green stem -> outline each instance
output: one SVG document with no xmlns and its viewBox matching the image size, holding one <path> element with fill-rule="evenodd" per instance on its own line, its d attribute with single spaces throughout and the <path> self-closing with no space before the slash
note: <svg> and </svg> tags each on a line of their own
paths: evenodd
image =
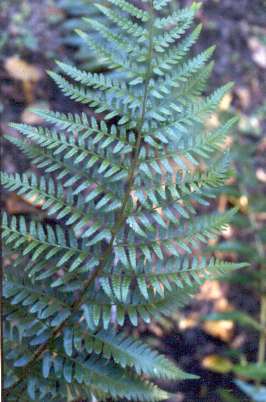
<svg viewBox="0 0 266 402">
<path fill-rule="evenodd" d="M 152 10 L 151 9 L 152 15 L 150 21 L 150 29 L 148 53 L 148 58 L 146 75 L 141 113 L 139 123 L 137 130 L 137 140 L 131 167 L 128 176 L 126 190 L 122 205 L 117 217 L 116 223 L 111 231 L 112 233 L 112 237 L 101 258 L 101 260 L 98 265 L 92 271 L 87 279 L 84 283 L 83 289 L 79 297 L 71 306 L 72 314 L 78 311 L 83 302 L 84 296 L 86 296 L 87 291 L 98 275 L 102 272 L 112 253 L 114 242 L 119 231 L 124 224 L 127 218 L 127 207 L 137 171 L 139 160 L 139 154 L 142 143 L 142 129 L 145 117 L 147 99 L 148 97 L 148 89 L 151 76 L 151 66 L 153 47 L 153 23 L 154 19 Z M 31 373 L 31 369 L 33 368 L 45 351 L 49 350 L 50 346 L 54 343 L 55 339 L 61 334 L 63 330 L 69 322 L 69 318 L 67 318 L 57 327 L 53 330 L 51 335 L 46 342 L 36 349 L 31 359 L 23 369 L 23 373 L 17 381 L 13 384 L 11 390 L 4 391 L 4 397 L 7 398 Z"/>
<path fill-rule="evenodd" d="M 266 343 L 266 298 L 265 289 L 263 289 L 260 298 L 260 324 L 262 328 L 259 337 L 258 349 L 257 358 L 257 365 L 263 365 L 265 361 Z M 262 261 L 265 257 L 264 246 L 258 233 L 259 228 L 256 219 L 254 212 L 250 208 L 247 214 L 252 230 L 254 234 L 255 243 L 255 247 L 259 256 Z M 247 196 L 248 193 L 245 185 L 241 184 L 240 189 L 243 194 Z M 256 381 L 256 385 L 258 386 L 260 385 L 260 381 Z"/>
<path fill-rule="evenodd" d="M 265 360 L 266 342 L 266 331 L 261 331 L 259 339 L 258 351 L 257 360 L 257 364 L 259 365 L 263 365 Z M 262 295 L 261 298 L 261 303 L 260 318 L 260 322 L 263 328 L 266 328 L 266 295 Z"/>
</svg>

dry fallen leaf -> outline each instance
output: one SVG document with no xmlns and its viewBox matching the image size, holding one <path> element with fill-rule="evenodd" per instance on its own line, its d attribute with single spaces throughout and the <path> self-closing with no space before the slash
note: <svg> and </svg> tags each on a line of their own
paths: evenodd
<svg viewBox="0 0 266 402">
<path fill-rule="evenodd" d="M 21 117 L 22 122 L 27 124 L 34 125 L 41 124 L 43 121 L 43 119 L 39 116 L 32 112 L 31 109 L 49 109 L 48 104 L 43 102 L 39 102 L 30 105 L 23 110 Z"/>
<path fill-rule="evenodd" d="M 10 194 L 6 201 L 6 208 L 8 213 L 11 214 L 17 214 L 28 213 L 32 212 L 32 206 L 27 203 L 22 199 L 14 193 L 13 193 L 11 194 Z"/>
<path fill-rule="evenodd" d="M 197 326 L 199 322 L 199 314 L 197 313 L 191 313 L 190 315 L 182 317 L 179 319 L 178 324 L 180 330 L 183 331 Z"/>
<path fill-rule="evenodd" d="M 157 324 L 156 323 L 153 323 L 149 324 L 149 330 L 157 337 L 162 337 L 163 335 L 163 331 L 161 327 Z"/>
<path fill-rule="evenodd" d="M 226 93 L 228 94 L 225 94 L 220 103 L 219 108 L 222 111 L 228 111 L 231 105 L 232 99 L 233 98 L 231 93 Z"/>
<path fill-rule="evenodd" d="M 227 320 L 221 320 L 217 321 L 208 321 L 204 322 L 203 327 L 204 331 L 210 335 L 221 340 L 225 342 L 229 342 L 232 338 L 233 335 L 234 325 L 233 321 Z"/>
<path fill-rule="evenodd" d="M 218 128 L 220 124 L 220 122 L 219 118 L 217 114 L 213 113 L 206 121 L 206 127 L 211 130 L 214 129 Z"/>
<path fill-rule="evenodd" d="M 228 224 L 221 230 L 221 234 L 225 239 L 229 240 L 228 239 L 232 238 L 233 234 L 234 236 L 234 231 L 232 226 Z"/>
<path fill-rule="evenodd" d="M 22 81 L 23 89 L 25 97 L 28 103 L 31 103 L 33 100 L 33 84 L 40 80 L 43 75 L 42 70 L 38 67 L 34 65 L 28 63 L 17 56 L 11 56 L 6 59 L 4 65 L 6 70 L 11 77 L 16 80 Z"/>
<path fill-rule="evenodd" d="M 266 69 L 266 45 L 263 44 L 256 36 L 249 38 L 248 43 L 248 45 L 251 51 L 253 60 L 258 66 L 264 69 Z"/>
<path fill-rule="evenodd" d="M 225 194 L 223 194 L 219 197 L 218 202 L 218 209 L 219 213 L 224 213 L 226 209 L 228 201 L 227 195 Z"/>
<path fill-rule="evenodd" d="M 219 281 L 215 280 L 208 280 L 200 287 L 200 291 L 196 298 L 199 300 L 208 300 L 213 301 L 220 298 L 224 296 L 224 292 L 222 284 Z"/>
<path fill-rule="evenodd" d="M 34 65 L 30 64 L 16 56 L 10 56 L 12 57 L 8 57 L 5 61 L 5 68 L 8 73 L 12 78 L 23 81 L 30 81 L 35 82 L 39 81 L 42 77 L 42 72 L 39 68 Z"/>
<path fill-rule="evenodd" d="M 247 109 L 250 106 L 251 102 L 251 94 L 249 88 L 244 86 L 238 86 L 235 88 L 235 92 L 243 109 Z"/>
<path fill-rule="evenodd" d="M 42 204 L 42 202 L 39 202 L 38 205 L 33 206 L 35 205 L 32 203 L 36 200 L 34 198 L 30 199 L 25 199 L 21 197 L 14 193 L 11 193 L 7 199 L 6 202 L 6 209 L 9 214 L 26 214 L 36 212 L 36 207 L 40 207 Z"/>
<path fill-rule="evenodd" d="M 230 304 L 227 298 L 223 297 L 214 301 L 214 310 L 218 312 L 225 312 L 232 311 L 234 309 L 232 304 Z"/>
<path fill-rule="evenodd" d="M 256 176 L 258 180 L 264 183 L 266 183 L 266 171 L 264 169 L 260 168 L 256 170 Z"/>
<path fill-rule="evenodd" d="M 214 355 L 209 355 L 204 357 L 201 363 L 202 367 L 209 370 L 216 372 L 225 374 L 226 373 L 230 372 L 233 366 L 233 365 L 229 359 L 216 355 L 212 354 Z"/>
</svg>

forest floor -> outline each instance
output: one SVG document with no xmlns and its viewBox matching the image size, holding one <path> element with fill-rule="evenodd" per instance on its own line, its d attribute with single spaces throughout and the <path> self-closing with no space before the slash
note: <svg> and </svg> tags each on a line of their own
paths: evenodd
<svg viewBox="0 0 266 402">
<path fill-rule="evenodd" d="M 216 372 L 208 367 L 208 359 L 227 355 L 228 346 L 233 350 L 241 349 L 245 355 L 255 360 L 257 339 L 253 334 L 228 324 L 208 326 L 201 321 L 202 316 L 213 311 L 226 309 L 228 305 L 238 306 L 252 314 L 257 314 L 258 300 L 243 287 L 230 286 L 221 282 L 213 281 L 205 283 L 196 299 L 190 305 L 170 319 L 163 322 L 141 327 L 138 332 L 163 352 L 167 353 L 185 370 L 200 375 L 201 380 L 181 382 L 169 389 L 176 394 L 170 402 L 234 402 L 236 396 L 238 401 L 249 401 L 236 390 L 231 373 Z M 11 1 L 3 0 L 0 6 L 0 25 L 6 38 L 0 46 L 0 63 L 4 66 L 0 70 L 1 91 L 0 100 L 1 132 L 15 134 L 8 126 L 9 122 L 39 123 L 29 111 L 29 107 L 36 104 L 49 105 L 53 110 L 73 111 L 73 104 L 59 93 L 47 75 L 45 70 L 53 68 L 54 59 L 67 58 L 73 61 L 73 47 L 65 45 L 62 40 L 61 21 L 69 17 L 58 8 L 58 2 L 46 0 Z M 229 81 L 234 81 L 235 85 L 230 95 L 225 101 L 225 108 L 230 107 L 249 118 L 263 102 L 266 91 L 266 6 L 264 0 L 202 0 L 202 8 L 198 17 L 205 27 L 197 48 L 202 49 L 214 43 L 216 44 L 214 73 L 212 77 L 211 85 L 212 89 Z M 33 168 L 17 150 L 3 140 L 2 153 L 2 169 L 9 172 L 21 172 Z M 15 214 L 31 212 L 31 207 L 16 196 L 3 194 L 3 202 L 8 211 Z M 16 68 L 21 69 L 13 63 L 15 55 L 27 64 L 31 78 L 22 80 L 16 77 Z M 189 5 L 191 1 L 182 0 L 180 5 Z"/>
</svg>

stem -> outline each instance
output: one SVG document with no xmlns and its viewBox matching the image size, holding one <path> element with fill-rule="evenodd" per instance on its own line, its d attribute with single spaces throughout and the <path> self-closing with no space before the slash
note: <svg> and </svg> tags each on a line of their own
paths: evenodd
<svg viewBox="0 0 266 402">
<path fill-rule="evenodd" d="M 265 361 L 266 341 L 266 298 L 265 289 L 262 289 L 262 293 L 260 297 L 260 323 L 263 329 L 260 333 L 258 346 L 257 363 L 259 365 L 263 365 Z M 255 231 L 255 243 L 257 251 L 259 255 L 262 259 L 265 258 L 264 247 L 262 242 L 258 234 L 257 233 L 258 226 L 255 217 L 253 213 L 250 214 L 250 218 L 251 226 L 253 227 Z M 257 381 L 255 385 L 260 386 L 261 381 Z"/>
<path fill-rule="evenodd" d="M 259 365 L 263 365 L 265 360 L 266 342 L 266 332 L 265 330 L 260 332 L 259 343 L 258 347 L 257 364 Z M 266 328 L 266 295 L 262 295 L 261 297 L 261 301 L 260 320 L 260 324 L 264 327 L 262 328 Z"/>
<path fill-rule="evenodd" d="M 72 314 L 66 319 L 57 327 L 52 331 L 51 335 L 47 341 L 36 349 L 31 359 L 23 368 L 23 373 L 17 381 L 13 384 L 11 389 L 4 392 L 5 399 L 31 374 L 31 370 L 45 351 L 49 350 L 50 346 L 63 330 L 69 322 L 73 313 L 78 311 L 89 288 L 96 278 L 103 270 L 108 260 L 112 254 L 114 242 L 119 231 L 124 224 L 127 218 L 127 211 L 126 211 L 131 192 L 133 188 L 135 177 L 137 171 L 139 160 L 139 155 L 142 143 L 142 127 L 144 122 L 148 95 L 148 89 L 151 76 L 151 66 L 153 47 L 153 13 L 152 6 L 151 11 L 152 15 L 150 21 L 148 55 L 146 78 L 144 84 L 144 90 L 142 106 L 139 123 L 137 129 L 137 139 L 132 161 L 132 163 L 127 180 L 126 191 L 121 208 L 117 215 L 116 223 L 111 231 L 112 235 L 110 242 L 104 252 L 98 265 L 92 271 L 85 282 L 79 298 L 71 305 Z"/>
<path fill-rule="evenodd" d="M 263 289 L 260 298 L 260 324 L 262 328 L 262 331 L 260 331 L 258 347 L 257 360 L 257 365 L 263 365 L 265 361 L 266 343 L 266 298 L 265 289 Z M 254 234 L 255 243 L 255 247 L 259 256 L 263 260 L 265 257 L 264 246 L 258 233 L 258 226 L 254 212 L 250 208 L 247 214 L 248 218 L 252 229 Z M 247 190 L 245 185 L 241 184 L 240 189 L 243 194 L 247 196 Z M 260 381 L 256 381 L 256 385 L 258 386 L 260 385 Z"/>
<path fill-rule="evenodd" d="M 266 296 L 265 291 L 266 290 L 262 289 L 262 293 L 260 297 L 260 323 L 263 330 L 260 332 L 258 348 L 257 362 L 258 366 L 263 364 L 265 360 L 266 342 Z M 248 213 L 248 217 L 252 228 L 254 232 L 255 246 L 258 254 L 262 260 L 265 258 L 264 247 L 259 235 L 258 234 L 258 226 L 255 215 L 251 209 Z M 260 383 L 258 380 L 257 384 L 259 385 Z M 242 190 L 245 190 L 244 186 Z"/>
</svg>

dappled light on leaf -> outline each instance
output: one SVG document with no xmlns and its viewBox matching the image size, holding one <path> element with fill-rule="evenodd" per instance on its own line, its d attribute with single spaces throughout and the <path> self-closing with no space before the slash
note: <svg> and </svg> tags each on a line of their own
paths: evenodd
<svg viewBox="0 0 266 402">
<path fill-rule="evenodd" d="M 203 368 L 212 371 L 219 373 L 225 374 L 231 371 L 231 370 L 233 366 L 232 362 L 227 358 L 217 355 L 209 355 L 204 357 L 201 363 Z"/>
<path fill-rule="evenodd" d="M 228 320 L 221 320 L 219 321 L 207 321 L 203 324 L 203 328 L 206 333 L 225 342 L 227 342 L 231 341 L 232 337 L 233 337 L 234 325 L 232 321 Z"/>
</svg>

